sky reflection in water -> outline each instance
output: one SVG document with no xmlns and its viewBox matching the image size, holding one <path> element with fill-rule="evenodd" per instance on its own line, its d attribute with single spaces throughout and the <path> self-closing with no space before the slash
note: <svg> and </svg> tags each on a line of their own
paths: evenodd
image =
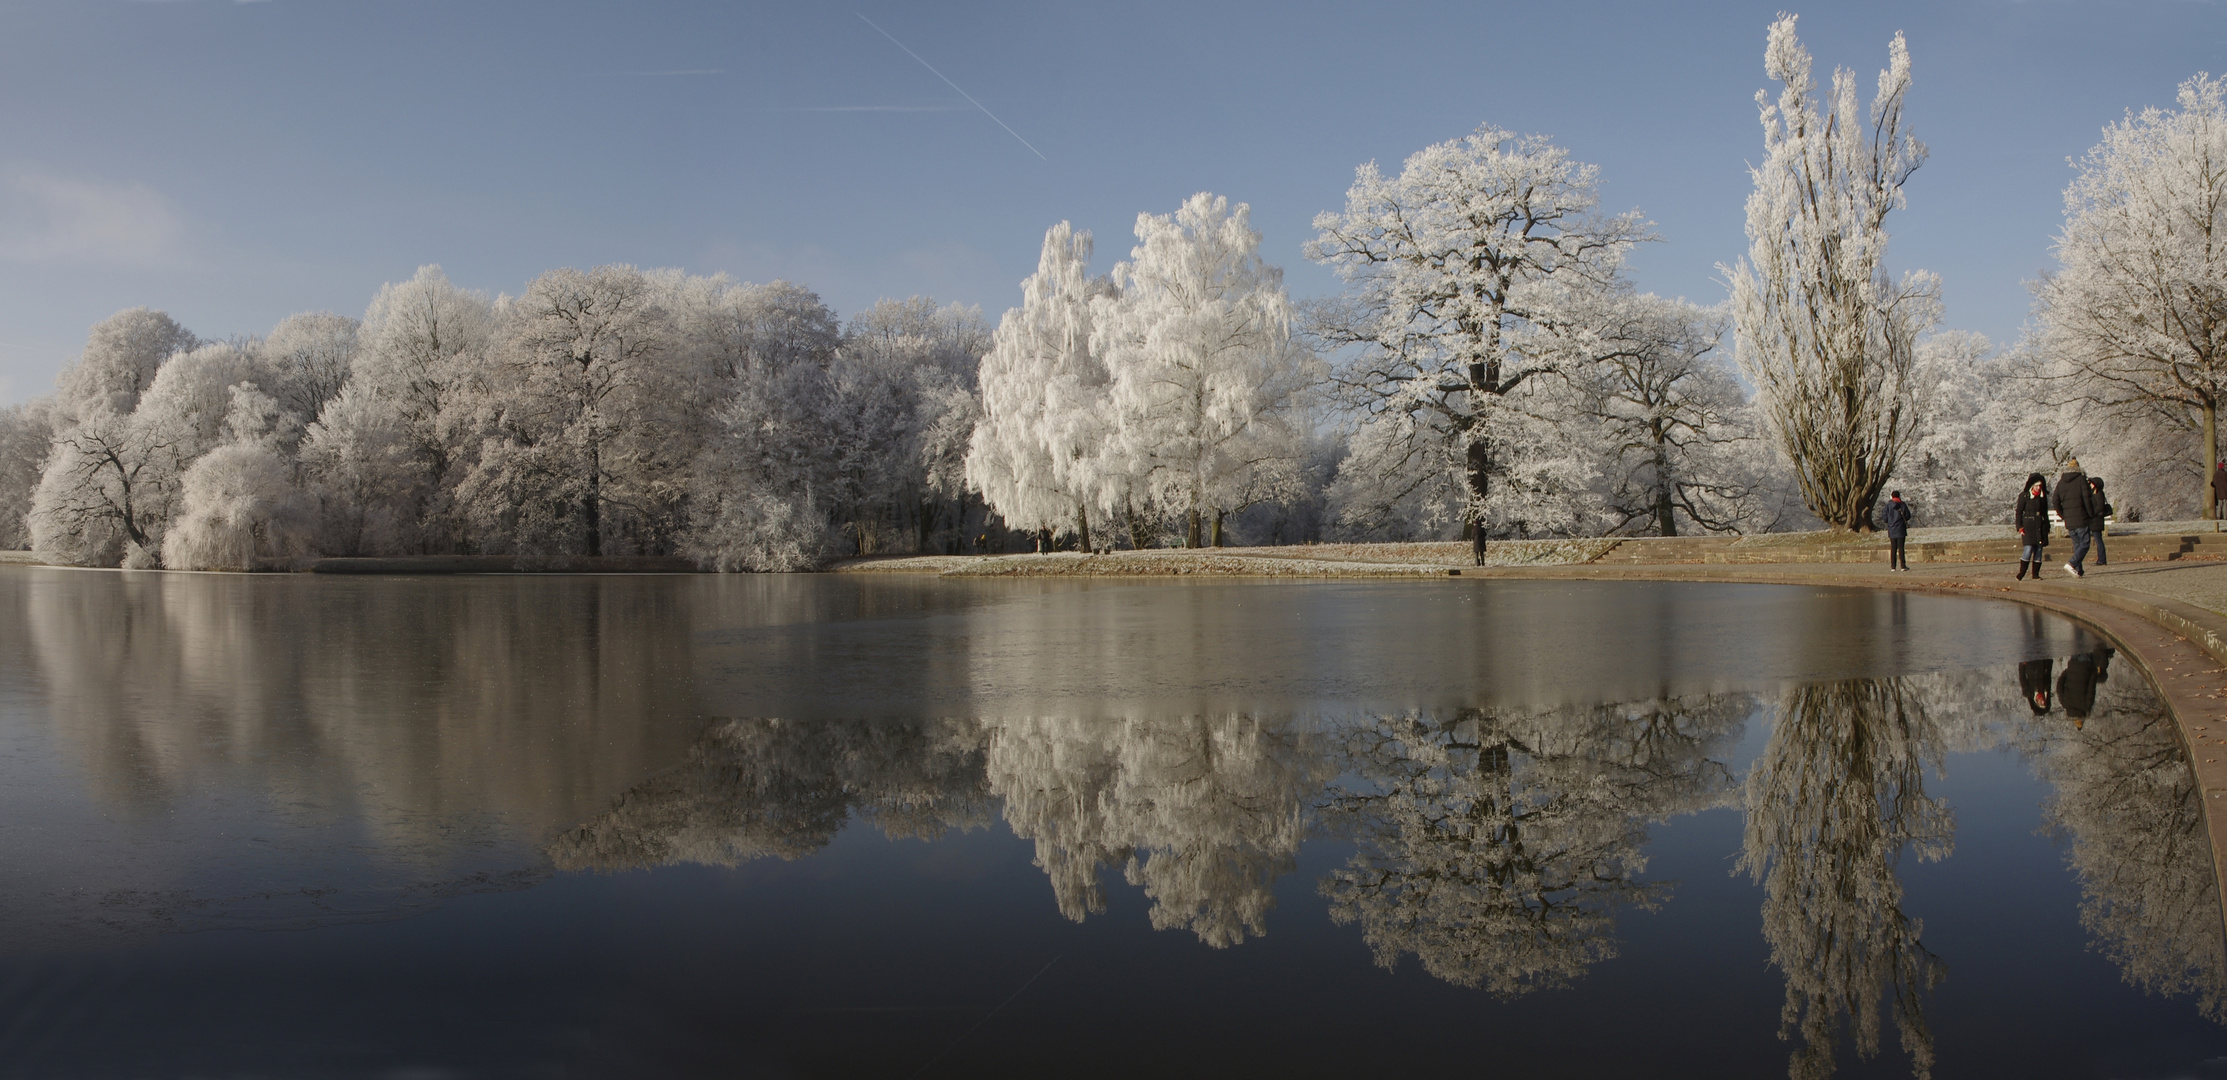
<svg viewBox="0 0 2227 1080">
<path fill-rule="evenodd" d="M 2137 669 L 2067 622 L 2005 604 L 1793 587 L 1518 582 L 1194 585 L 786 578 L 256 578 L 10 570 L 0 574 L 0 629 L 24 659 L 0 676 L 0 1074 L 777 1075 L 1322 1071 L 1409 1063 L 1597 1074 L 1912 1075 L 2199 1075 L 2227 1051 L 2220 914 L 2197 795 L 2171 724 Z"/>
</svg>

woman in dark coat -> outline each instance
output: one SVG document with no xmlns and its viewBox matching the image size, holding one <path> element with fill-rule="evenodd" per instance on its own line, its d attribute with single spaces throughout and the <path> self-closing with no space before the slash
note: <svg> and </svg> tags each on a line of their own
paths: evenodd
<svg viewBox="0 0 2227 1080">
<path fill-rule="evenodd" d="M 2024 580 L 2030 565 L 2034 578 L 2039 579 L 2050 528 L 2047 484 L 2041 473 L 2030 474 L 2014 508 L 2014 520 L 2020 536 L 2022 559 L 2017 577 Z"/>
<path fill-rule="evenodd" d="M 2108 521 L 2114 512 L 2104 491 L 2104 481 L 2090 474 L 2087 479 L 2088 484 L 2095 495 L 2095 503 L 2101 515 L 2095 523 L 2092 532 L 2095 555 L 2095 566 L 2108 566 L 2105 538 Z"/>
<path fill-rule="evenodd" d="M 2037 716 L 2046 714 L 2050 710 L 2053 660 L 2047 658 L 2022 662 L 2018 670 L 2021 695 L 2032 713 Z"/>
</svg>

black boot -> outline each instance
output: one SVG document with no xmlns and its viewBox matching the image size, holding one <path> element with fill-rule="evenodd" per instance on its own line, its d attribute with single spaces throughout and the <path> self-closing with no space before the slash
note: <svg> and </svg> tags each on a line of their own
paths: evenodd
<svg viewBox="0 0 2227 1080">
<path fill-rule="evenodd" d="M 2022 580 L 2026 577 L 2030 563 L 2026 560 L 2022 560 L 2019 564 L 2017 575 L 2017 580 Z"/>
</svg>

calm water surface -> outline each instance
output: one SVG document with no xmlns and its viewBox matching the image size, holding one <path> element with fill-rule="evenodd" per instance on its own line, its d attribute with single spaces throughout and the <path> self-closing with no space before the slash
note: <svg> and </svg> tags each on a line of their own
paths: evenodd
<svg viewBox="0 0 2227 1080">
<path fill-rule="evenodd" d="M 406 1077 L 1172 1075 L 1912 1076 L 2227 1077 L 2227 954 L 2197 791 L 2169 719 L 2139 670 L 2072 623 L 2003 603 L 1790 586 L 1490 581 L 1187 584 L 793 577 L 257 577 L 0 569 L 0 1075 L 30 1077 Z"/>
</svg>

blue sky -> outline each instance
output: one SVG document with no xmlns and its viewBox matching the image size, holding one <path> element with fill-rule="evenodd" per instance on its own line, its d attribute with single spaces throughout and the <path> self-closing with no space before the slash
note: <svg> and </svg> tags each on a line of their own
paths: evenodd
<svg viewBox="0 0 2227 1080">
<path fill-rule="evenodd" d="M 95 320 L 135 304 L 166 309 L 203 337 L 262 332 L 292 311 L 360 313 L 378 286 L 434 262 L 467 287 L 515 292 L 544 268 L 620 262 L 804 282 L 846 315 L 882 296 L 922 295 L 980 305 L 992 319 L 1016 301 L 1046 228 L 1064 218 L 1096 233 L 1100 271 L 1126 256 L 1137 212 L 1165 213 L 1199 189 L 1250 203 L 1267 252 L 1300 297 L 1333 291 L 1335 279 L 1300 256 L 1313 214 L 1338 207 L 1357 163 L 1384 163 L 1488 123 L 1547 135 L 1601 169 L 1606 207 L 1642 209 L 1663 237 L 1633 260 L 1641 288 L 1713 303 L 1724 295 L 1715 266 L 1740 257 L 1747 164 L 1761 152 L 1754 106 L 1766 26 L 1783 3 L 1107 4 L 681 3 L 0 0 L 0 403 L 42 394 Z M 1950 325 L 2009 340 L 2026 317 L 2026 282 L 2046 269 L 2069 167 L 2125 109 L 2171 104 L 2177 83 L 2199 71 L 2227 72 L 2227 7 L 2210 2 L 1971 1 L 1794 8 L 1819 67 L 1853 66 L 1867 91 L 1897 29 L 1913 51 L 1912 127 L 1933 149 L 1892 223 L 1891 263 L 1943 274 Z M 1019 134 L 1010 134 L 874 28 L 878 24 Z"/>
</svg>

